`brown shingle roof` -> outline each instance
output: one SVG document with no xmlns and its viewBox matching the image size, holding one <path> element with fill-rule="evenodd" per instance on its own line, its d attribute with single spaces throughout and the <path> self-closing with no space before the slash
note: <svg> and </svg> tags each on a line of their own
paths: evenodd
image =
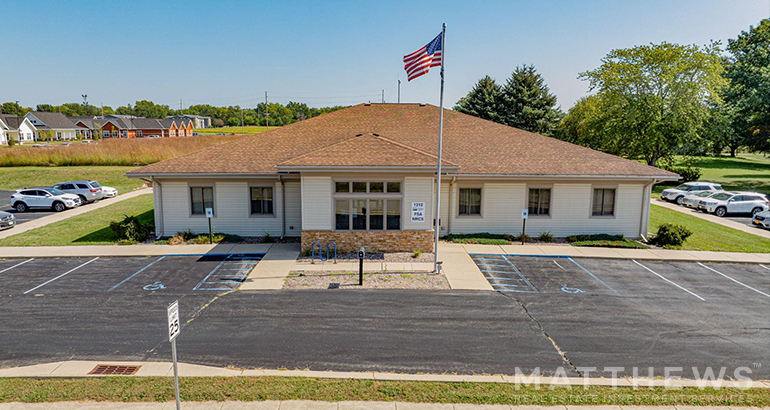
<svg viewBox="0 0 770 410">
<path fill-rule="evenodd" d="M 429 165 L 437 153 L 438 129 L 438 107 L 430 105 L 408 104 L 361 104 L 200 151 L 133 170 L 127 175 L 154 175 L 168 173 L 276 173 L 278 165 L 358 166 L 384 166 Z M 673 173 L 601 152 L 445 109 L 444 119 L 443 159 L 449 164 L 458 165 L 458 174 L 550 176 L 555 175 L 674 177 Z M 363 138 L 355 139 L 358 134 L 371 135 Z"/>
</svg>

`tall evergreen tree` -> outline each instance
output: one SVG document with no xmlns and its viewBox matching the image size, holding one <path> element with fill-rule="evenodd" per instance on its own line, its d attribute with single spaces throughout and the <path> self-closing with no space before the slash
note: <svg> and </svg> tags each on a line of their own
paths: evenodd
<svg viewBox="0 0 770 410">
<path fill-rule="evenodd" d="M 460 99 L 454 107 L 455 111 L 475 116 L 480 118 L 497 122 L 502 122 L 501 117 L 501 105 L 502 94 L 500 86 L 489 76 L 485 76 L 477 82 L 469 93 L 464 97 Z"/>
<path fill-rule="evenodd" d="M 502 109 L 501 118 L 503 123 L 518 128 L 545 135 L 552 135 L 561 116 L 561 111 L 556 107 L 557 97 L 551 93 L 542 76 L 538 73 L 533 65 L 526 65 L 516 68 L 502 88 Z"/>
</svg>

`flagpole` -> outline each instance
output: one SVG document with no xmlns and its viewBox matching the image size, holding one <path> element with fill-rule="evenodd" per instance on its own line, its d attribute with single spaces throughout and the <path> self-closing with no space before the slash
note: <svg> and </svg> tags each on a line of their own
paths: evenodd
<svg viewBox="0 0 770 410">
<path fill-rule="evenodd" d="M 440 89 L 439 122 L 438 154 L 437 167 L 436 188 L 435 215 L 434 219 L 435 223 L 434 234 L 434 272 L 438 274 L 438 251 L 440 224 L 439 218 L 440 212 L 440 200 L 441 172 L 443 125 L 443 108 L 444 86 L 444 64 L 446 55 L 445 50 L 445 43 L 446 23 L 443 23 L 442 29 L 441 52 L 441 69 L 440 71 L 441 83 Z"/>
</svg>

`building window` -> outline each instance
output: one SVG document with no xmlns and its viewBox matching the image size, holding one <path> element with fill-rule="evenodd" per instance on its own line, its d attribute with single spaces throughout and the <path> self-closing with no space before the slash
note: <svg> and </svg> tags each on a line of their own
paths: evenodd
<svg viewBox="0 0 770 410">
<path fill-rule="evenodd" d="M 62 138 L 62 136 L 61 132 L 56 132 L 56 136 L 57 140 Z"/>
<path fill-rule="evenodd" d="M 251 214 L 264 215 L 271 215 L 274 213 L 273 192 L 273 187 L 250 187 L 251 195 Z"/>
<path fill-rule="evenodd" d="M 592 216 L 614 216 L 614 211 L 615 196 L 616 190 L 614 189 L 594 189 L 593 194 Z"/>
<path fill-rule="evenodd" d="M 334 183 L 335 199 L 334 220 L 335 230 L 401 230 L 401 205 L 402 201 L 400 196 L 401 182 L 393 182 L 375 181 L 371 182 L 347 181 L 340 181 Z"/>
<path fill-rule="evenodd" d="M 528 214 L 534 216 L 546 216 L 550 215 L 551 189 L 529 189 L 528 206 Z"/>
<path fill-rule="evenodd" d="M 213 187 L 190 187 L 191 197 L 191 215 L 205 215 L 206 211 L 206 208 L 213 208 Z"/>
<path fill-rule="evenodd" d="M 459 208 L 458 206 L 459 215 L 480 215 L 481 205 L 481 188 L 461 188 L 459 191 Z"/>
</svg>

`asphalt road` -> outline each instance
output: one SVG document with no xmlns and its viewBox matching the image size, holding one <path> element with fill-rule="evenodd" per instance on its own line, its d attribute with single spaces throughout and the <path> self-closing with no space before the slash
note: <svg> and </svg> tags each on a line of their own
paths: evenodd
<svg viewBox="0 0 770 410">
<path fill-rule="evenodd" d="M 624 367 L 620 374 L 632 375 L 636 365 L 646 377 L 649 367 L 654 367 L 654 375 L 662 375 L 664 366 L 682 367 L 680 375 L 692 377 L 694 371 L 724 367 L 729 379 L 738 367 L 748 367 L 752 378 L 770 379 L 770 298 L 758 292 L 770 293 L 770 265 L 706 264 L 732 280 L 696 264 L 620 261 L 536 258 L 474 256 L 486 272 L 497 288 L 522 291 L 494 292 L 472 291 L 406 291 L 344 290 L 229 292 L 260 256 L 219 257 L 0 259 L 0 366 L 13 366 L 69 359 L 100 360 L 170 360 L 164 311 L 169 303 L 179 298 L 183 327 L 178 342 L 180 361 L 220 366 L 331 370 L 377 370 L 403 372 L 512 373 L 516 372 L 552 374 L 561 367 L 570 375 L 585 374 L 587 366 L 599 368 L 594 374 L 608 375 L 608 367 Z M 505 283 L 524 286 L 498 286 Z"/>
</svg>

